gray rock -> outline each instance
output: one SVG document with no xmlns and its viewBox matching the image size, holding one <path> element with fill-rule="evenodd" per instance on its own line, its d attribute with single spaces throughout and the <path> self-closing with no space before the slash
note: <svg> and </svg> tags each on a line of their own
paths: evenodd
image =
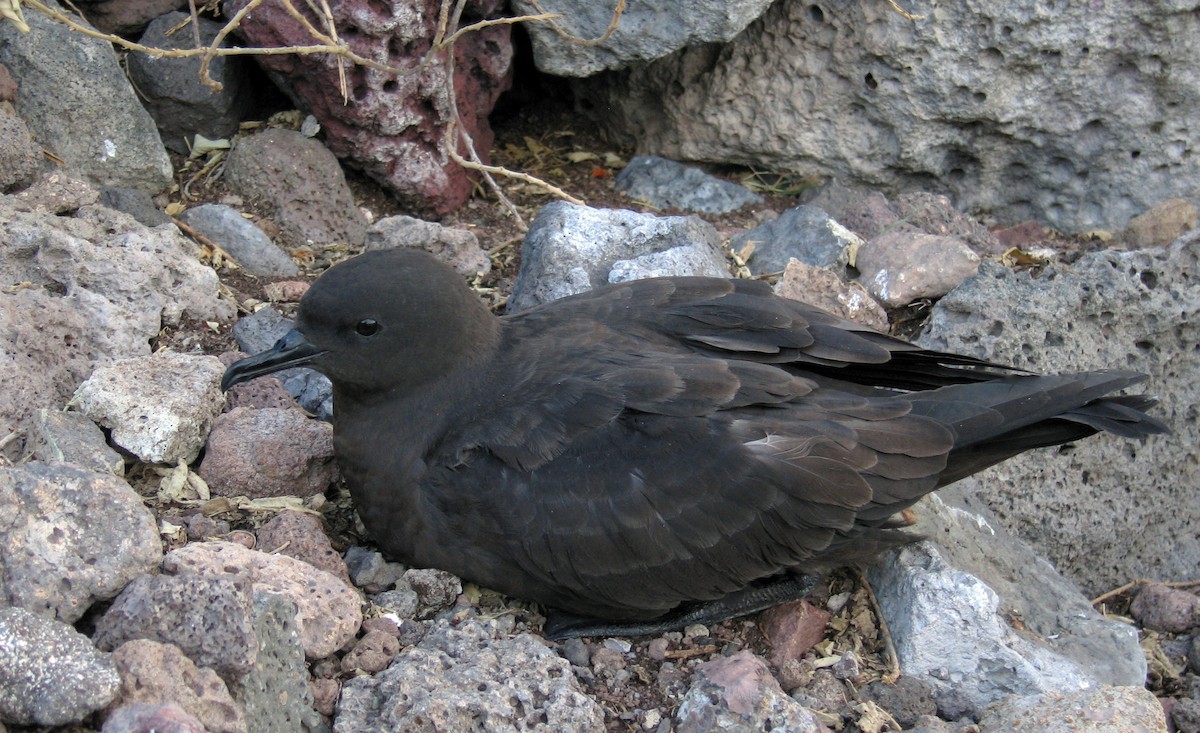
<svg viewBox="0 0 1200 733">
<path fill-rule="evenodd" d="M 344 557 L 353 583 L 358 587 L 375 586 L 381 588 L 386 588 L 391 586 L 402 577 L 406 569 L 403 564 L 386 561 L 381 553 L 362 546 L 355 545 L 348 548 Z"/>
<path fill-rule="evenodd" d="M 258 644 L 252 624 L 251 585 L 245 578 L 230 575 L 215 576 L 185 575 L 143 575 L 131 582 L 97 622 L 94 640 L 100 649 L 113 650 L 129 641 L 140 639 L 172 644 L 178 647 L 199 666 L 211 668 L 219 673 L 236 676 L 247 673 L 254 665 L 258 650 Z"/>
<path fill-rule="evenodd" d="M 734 2 L 650 3 L 632 3 L 627 6 L 614 33 L 602 44 L 581 44 L 559 35 L 549 23 L 526 23 L 533 43 L 535 62 L 541 71 L 557 76 L 588 76 L 603 70 L 623 67 L 635 62 L 656 59 L 686 46 L 731 40 L 770 5 L 769 0 L 738 0 Z M 556 24 L 573 37 L 590 40 L 602 37 L 612 21 L 614 4 L 587 2 L 576 0 L 542 0 L 539 7 L 546 12 L 563 14 Z M 521 14 L 534 14 L 541 11 L 529 0 L 514 0 L 514 9 Z"/>
<path fill-rule="evenodd" d="M 679 733 L 706 733 L 710 731 L 765 731 L 771 733 L 819 733 L 825 729 L 813 714 L 786 695 L 772 675 L 765 662 L 748 651 L 742 651 L 729 657 L 719 658 L 701 665 L 692 685 L 684 697 L 676 714 Z"/>
<path fill-rule="evenodd" d="M 863 239 L 841 225 L 821 209 L 811 206 L 800 206 L 784 212 L 776 218 L 732 238 L 729 248 L 738 253 L 748 244 L 753 243 L 754 249 L 746 264 L 754 274 L 781 272 L 787 267 L 789 260 L 794 258 L 807 265 L 835 270 L 846 267 L 851 250 L 863 246 Z"/>
<path fill-rule="evenodd" d="M 261 229 L 235 209 L 219 204 L 204 204 L 187 210 L 180 215 L 179 219 L 229 253 L 238 264 L 250 274 L 265 276 L 294 276 L 299 274 L 300 270 L 287 253 L 273 242 Z"/>
<path fill-rule="evenodd" d="M 616 262 L 681 248 L 694 250 L 700 255 L 696 260 L 714 265 L 725 262 L 720 246 L 720 237 L 711 225 L 695 217 L 662 217 L 625 210 L 607 210 L 556 202 L 542 208 L 531 225 L 522 249 L 522 262 L 508 304 L 508 312 L 515 312 L 607 283 Z M 701 273 L 684 271 L 672 273 L 679 275 L 712 273 L 707 265 Z"/>
<path fill-rule="evenodd" d="M 98 368 L 79 388 L 71 401 L 74 407 L 102 426 L 111 429 L 113 442 L 147 462 L 172 464 L 195 461 L 224 402 L 218 385 L 225 368 L 216 357 L 181 354 L 162 350 L 152 355 L 119 360 Z"/>
<path fill-rule="evenodd" d="M 723 256 L 712 248 L 703 246 L 681 246 L 658 252 L 653 252 L 630 259 L 618 260 L 612 263 L 608 278 L 608 283 L 618 283 L 654 277 L 670 276 L 682 274 L 712 277 L 728 277 L 729 273 Z"/>
<path fill-rule="evenodd" d="M 17 466 L 0 468 L 0 516 L 5 517 L 0 532 L 0 603 L 21 608 L 48 618 L 57 618 L 69 623 L 78 620 L 94 602 L 115 597 L 130 580 L 156 567 L 163 556 L 154 517 L 143 504 L 139 495 L 123 480 L 108 473 L 97 473 L 66 464 L 47 464 L 35 461 Z"/>
<path fill-rule="evenodd" d="M 308 418 L 303 412 L 292 407 L 259 409 L 240 407 L 216 417 L 209 435 L 199 473 L 215 495 L 257 498 L 283 496 L 311 497 L 327 490 L 337 474 L 333 451 L 332 425 Z"/>
<path fill-rule="evenodd" d="M 40 144 L 66 161 L 70 170 L 99 186 L 115 185 L 132 187 L 154 194 L 171 184 L 172 166 L 150 116 L 142 106 L 119 65 L 111 44 L 79 33 L 37 12 L 25 16 L 32 30 L 26 34 L 19 33 L 11 23 L 0 28 L 0 62 L 7 67 L 18 84 L 16 106 Z"/>
<path fill-rule="evenodd" d="M 123 476 L 125 471 L 124 458 L 109 446 L 102 431 L 90 419 L 78 412 L 53 410 L 42 408 L 33 415 L 25 449 L 37 460 L 45 462 L 66 462 L 94 471 Z"/>
<path fill-rule="evenodd" d="M 1028 639 L 1074 662 L 1098 683 L 1118 686 L 1142 684 L 1146 674 L 1146 660 L 1140 649 L 1137 631 L 1128 624 L 1106 618 L 1096 612 L 1077 586 L 1039 556 L 1027 545 L 1011 535 L 979 499 L 951 486 L 919 504 L 916 532 L 931 539 L 949 565 L 977 577 L 998 594 L 1003 608 L 1012 611 L 1020 621 Z M 966 639 L 964 644 L 971 645 L 974 639 Z"/>
<path fill-rule="evenodd" d="M 253 624 L 258 646 L 255 663 L 250 671 L 231 682 L 231 692 L 245 711 L 247 729 L 251 731 L 294 731 L 298 733 L 320 730 L 320 717 L 313 708 L 313 698 L 309 689 L 304 648 L 301 643 L 295 604 L 282 595 L 255 591 L 253 598 Z"/>
<path fill-rule="evenodd" d="M 981 731 L 1000 731 L 1050 733 L 1075 733 L 1082 730 L 1091 733 L 1130 733 L 1134 731 L 1144 731 L 1148 733 L 1164 733 L 1168 730 L 1162 704 L 1142 685 L 1122 687 L 1100 687 L 1066 695 L 1047 694 L 1007 698 L 988 709 L 978 723 Z"/>
<path fill-rule="evenodd" d="M 366 237 L 366 250 L 383 249 L 397 247 L 418 247 L 438 257 L 466 276 L 490 272 L 491 261 L 487 253 L 480 245 L 477 237 L 468 230 L 444 226 L 412 217 L 400 215 L 382 218 L 369 227 Z"/>
<path fill-rule="evenodd" d="M 376 594 L 371 599 L 374 604 L 401 619 L 415 619 L 420 603 L 418 596 L 410 587 L 405 584 L 401 587 Z"/>
<path fill-rule="evenodd" d="M 419 601 L 417 615 L 427 615 L 448 607 L 454 603 L 457 597 L 462 591 L 462 582 L 458 577 L 445 571 L 434 569 L 408 569 L 397 583 L 397 589 L 410 588 L 416 593 Z"/>
<path fill-rule="evenodd" d="M 120 681 L 110 656 L 97 651 L 88 638 L 65 623 L 44 618 L 21 608 L 0 608 L 0 719 L 23 725 L 57 726 L 80 721 L 89 714 L 109 704 L 118 692 Z"/>
<path fill-rule="evenodd" d="M 99 199 L 99 192 L 92 184 L 70 173 L 57 171 L 41 173 L 28 187 L 12 195 L 11 200 L 15 210 L 29 212 L 48 213 L 56 215 L 74 214 L 84 206 L 97 203 Z"/>
<path fill-rule="evenodd" d="M 701 213 L 722 214 L 731 212 L 753 203 L 761 203 L 763 198 L 745 187 L 710 175 L 698 168 L 687 166 L 672 160 L 655 156 L 640 155 L 632 158 L 616 177 L 616 189 L 639 201 L 643 201 L 662 209 L 672 208 Z"/>
<path fill-rule="evenodd" d="M 102 189 L 98 200 L 100 204 L 129 215 L 145 226 L 152 228 L 164 224 L 171 223 L 171 217 L 156 207 L 151 197 L 145 192 L 134 188 L 109 186 Z"/>
<path fill-rule="evenodd" d="M 13 188 L 27 185 L 33 181 L 42 166 L 43 158 L 39 146 L 32 139 L 29 128 L 12 107 L 11 103 L 0 103 L 0 190 L 6 191 Z"/>
<path fill-rule="evenodd" d="M 1070 266 L 1049 266 L 1038 275 L 1017 273 L 985 260 L 979 274 L 942 299 L 935 308 L 927 332 L 917 341 L 926 348 L 962 353 L 1038 371 L 1057 372 L 1114 367 L 1148 373 L 1145 391 L 1160 396 L 1162 403 L 1152 411 L 1175 431 L 1140 443 L 1099 435 L 1068 447 L 1021 455 L 957 484 L 983 499 L 1008 527 L 1093 596 L 1137 577 L 1189 577 L 1200 562 L 1200 539 L 1195 532 L 1200 512 L 1191 487 L 1200 482 L 1200 469 L 1191 458 L 1192 446 L 1200 444 L 1196 374 L 1200 373 L 1200 293 L 1195 276 L 1200 255 L 1200 235 L 1192 233 L 1167 249 L 1087 254 Z"/>
<path fill-rule="evenodd" d="M 1171 722 L 1175 724 L 1175 729 L 1181 733 L 1189 733 L 1200 729 L 1200 701 L 1193 698 L 1182 698 L 1177 700 L 1170 712 Z"/>
<path fill-rule="evenodd" d="M 947 565 L 934 545 L 922 541 L 889 553 L 871 567 L 868 576 L 894 640 L 903 673 L 922 677 L 933 686 L 940 712 L 954 718 L 976 713 L 987 705 L 1012 694 L 1027 695 L 1048 691 L 1071 692 L 1096 684 L 1090 671 L 1041 644 L 1014 632 L 999 609 L 999 596 L 979 578 Z"/>
<path fill-rule="evenodd" d="M 886 711 L 907 731 L 917 725 L 922 716 L 934 716 L 937 711 L 932 689 L 925 681 L 918 677 L 906 675 L 902 675 L 894 682 L 886 682 L 882 680 L 875 680 L 862 687 L 860 691 L 862 698 L 873 702 Z"/>
<path fill-rule="evenodd" d="M 0 349 L 0 435 L 19 429 L 39 407 L 62 406 L 98 362 L 150 353 L 150 343 L 166 325 L 178 324 L 184 316 L 204 320 L 232 319 L 235 306 L 219 299 L 217 274 L 196 259 L 196 247 L 168 226 L 148 230 L 127 215 L 102 206 L 84 206 L 68 216 L 18 211 L 13 197 L 0 197 L 0 282 L 31 284 L 5 297 L 5 307 L 0 309 L 0 331 L 6 334 Z"/>
<path fill-rule="evenodd" d="M 241 350 L 248 353 L 257 353 L 270 348 L 294 326 L 293 321 L 283 316 L 272 306 L 266 306 L 239 319 L 232 328 L 232 333 Z"/>
<path fill-rule="evenodd" d="M 198 133 L 211 140 L 233 136 L 252 105 L 249 60 L 239 56 L 217 56 L 209 60 L 207 74 L 222 87 L 218 90 L 203 84 L 201 73 L 201 57 L 174 58 L 160 57 L 132 52 L 127 58 L 130 77 L 145 100 L 146 109 L 155 120 L 163 142 L 172 152 L 189 154 L 192 138 Z M 170 35 L 166 32 L 190 16 L 182 12 L 171 12 L 155 17 L 139 40 L 142 45 L 168 50 L 195 48 L 197 28 L 200 45 L 210 47 L 223 25 L 201 16 L 196 25 Z"/>
<path fill-rule="evenodd" d="M 604 715 L 599 705 L 583 693 L 567 662 L 528 633 L 509 638 L 496 635 L 495 622 L 467 621 L 454 628 L 446 621 L 436 621 L 418 644 L 403 650 L 386 670 L 374 675 L 352 678 L 343 688 L 334 725 L 335 733 L 364 733 L 381 730 L 429 731 L 473 729 L 484 719 L 490 732 L 604 731 Z"/>
<path fill-rule="evenodd" d="M 339 242 L 361 247 L 366 240 L 366 220 L 355 204 L 338 159 L 318 141 L 293 130 L 272 128 L 240 140 L 228 155 L 224 175 L 231 188 L 245 198 L 261 200 L 267 207 L 280 230 L 280 239 L 289 247 L 313 246 Z"/>
<path fill-rule="evenodd" d="M 858 250 L 855 265 L 860 273 L 860 280 L 876 300 L 889 307 L 901 307 L 922 298 L 937 298 L 943 296 L 978 270 L 980 259 L 965 243 L 956 238 L 902 230 L 887 233 L 872 239 Z"/>
<path fill-rule="evenodd" d="M 887 194 L 929 187 L 932 180 L 962 208 L 1014 223 L 1035 217 L 1064 232 L 1121 227 L 1132 216 L 1168 198 L 1200 196 L 1200 158 L 1190 153 L 1195 135 L 1194 109 L 1200 104 L 1200 63 L 1193 51 L 1194 25 L 1190 6 L 1162 4 L 1140 8 L 1135 23 L 1120 4 L 1053 6 L 1043 0 L 1020 0 L 1002 5 L 978 0 L 916 10 L 923 18 L 907 20 L 886 3 L 863 2 L 832 6 L 791 0 L 775 3 L 727 45 L 695 45 L 660 60 L 576 82 L 576 95 L 615 140 L 636 142 L 639 150 L 677 159 L 729 162 L 808 175 L 834 175 L 847 183 L 884 189 Z"/>
</svg>

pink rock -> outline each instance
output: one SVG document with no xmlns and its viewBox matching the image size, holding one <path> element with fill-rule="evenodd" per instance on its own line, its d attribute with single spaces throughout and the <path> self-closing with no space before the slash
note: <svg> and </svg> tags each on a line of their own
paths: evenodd
<svg viewBox="0 0 1200 733">
<path fill-rule="evenodd" d="M 321 714 L 328 717 L 333 716 L 340 691 L 340 683 L 335 679 L 327 679 L 319 678 L 309 680 L 309 688 L 313 698 L 313 707 Z"/>
<path fill-rule="evenodd" d="M 1133 616 L 1147 628 L 1170 633 L 1182 633 L 1200 624 L 1200 598 L 1189 592 L 1159 584 L 1152 584 L 1142 588 L 1132 602 L 1130 610 Z"/>
<path fill-rule="evenodd" d="M 168 700 L 175 703 L 212 733 L 246 733 L 246 722 L 242 708 L 234 701 L 223 680 L 211 669 L 198 667 L 176 646 L 143 639 L 138 639 L 124 643 L 113 652 L 113 659 L 121 678 L 120 705 L 135 703 L 153 704 Z"/>
<path fill-rule="evenodd" d="M 1197 228 L 1200 215 L 1196 206 L 1183 199 L 1173 198 L 1155 206 L 1144 213 L 1130 220 L 1125 231 L 1125 240 L 1130 248 L 1166 247 L 1184 234 Z"/>
<path fill-rule="evenodd" d="M 445 148 L 446 129 L 452 115 L 446 80 L 448 65 L 443 51 L 418 73 L 397 75 L 331 60 L 327 55 L 286 55 L 259 57 L 259 63 L 286 78 L 291 93 L 321 122 L 327 145 L 336 154 L 395 192 L 402 203 L 411 208 L 442 215 L 464 202 L 473 188 L 469 175 L 449 158 Z M 341 38 L 359 55 L 399 68 L 414 68 L 424 57 L 434 36 L 440 4 L 437 0 L 378 2 L 355 0 L 330 4 Z M 454 45 L 454 86 L 459 114 L 480 155 L 486 159 L 493 137 L 487 119 L 497 98 L 511 83 L 512 50 L 509 25 L 500 25 L 464 35 Z M 239 31 L 254 46 L 306 45 L 313 43 L 310 34 L 278 4 L 265 2 L 244 18 Z M 466 23 L 488 14 L 489 3 L 473 3 L 464 19 Z M 339 67 L 346 70 L 349 100 L 344 100 L 339 87 Z M 227 14 L 241 10 L 249 0 L 236 0 L 223 6 Z M 304 4 L 297 5 L 304 14 L 309 12 Z M 311 19 L 318 28 L 324 23 Z"/>
<path fill-rule="evenodd" d="M 394 637 L 399 638 L 400 632 L 398 625 L 391 619 L 383 616 L 364 619 L 362 626 L 362 630 L 366 633 L 372 631 L 380 631 L 389 634 Z"/>
<path fill-rule="evenodd" d="M 296 402 L 277 377 L 269 375 L 238 384 L 227 391 L 225 403 L 227 412 L 239 407 L 262 408 L 297 408 Z M 223 353 L 218 357 L 224 366 L 228 367 L 238 360 L 245 357 L 247 353 L 234 351 Z"/>
<path fill-rule="evenodd" d="M 319 659 L 331 655 L 354 637 L 362 623 L 360 599 L 356 591 L 336 577 L 293 558 L 251 550 L 226 542 L 192 543 L 170 553 L 163 560 L 163 570 L 170 573 L 223 577 L 248 578 L 253 590 L 281 594 L 296 604 L 300 639 L 308 659 Z"/>
<path fill-rule="evenodd" d="M 699 666 L 700 674 L 723 691 L 723 698 L 730 711 L 742 714 L 750 714 L 755 708 L 761 695 L 760 689 L 764 687 L 782 692 L 766 664 L 758 657 L 749 651 L 744 650 L 733 655 L 704 663 Z"/>
<path fill-rule="evenodd" d="M 285 511 L 277 515 L 257 530 L 257 547 L 265 552 L 283 554 L 305 562 L 342 579 L 349 585 L 350 581 L 347 567 L 341 556 L 332 546 L 323 528 L 321 519 L 313 514 L 297 511 Z"/>
<path fill-rule="evenodd" d="M 771 662 L 777 667 L 783 667 L 788 661 L 801 659 L 803 654 L 824 638 L 826 627 L 831 617 L 828 612 L 801 600 L 784 604 L 763 612 L 759 617 L 758 624 L 771 644 Z"/>
<path fill-rule="evenodd" d="M 308 418 L 298 409 L 257 409 L 239 407 L 215 419 L 199 471 L 214 493 L 221 496 L 243 495 L 254 498 L 290 495 L 306 497 L 324 492 L 337 475 L 333 460 L 332 427 L 327 423 Z"/>
<path fill-rule="evenodd" d="M 1038 221 L 1028 220 L 1010 227 L 997 229 L 992 232 L 1005 248 L 1017 247 L 1023 249 L 1042 242 L 1048 238 L 1048 234 Z"/>
<path fill-rule="evenodd" d="M 876 192 L 859 193 L 853 191 L 851 200 L 846 204 L 843 211 L 836 217 L 839 222 L 862 237 L 868 240 L 899 227 L 908 227 L 911 231 L 915 229 L 899 221 L 899 216 L 883 194 Z"/>
<path fill-rule="evenodd" d="M 781 279 L 775 286 L 776 295 L 817 306 L 843 318 L 857 322 L 884 333 L 888 332 L 889 324 L 887 313 L 859 282 L 844 282 L 834 273 L 829 270 L 804 263 L 792 257 Z"/>
<path fill-rule="evenodd" d="M 279 281 L 281 282 L 269 283 L 264 286 L 264 290 L 267 297 L 273 302 L 281 302 L 290 303 L 299 302 L 300 298 L 307 292 L 310 284 L 305 281 Z"/>
<path fill-rule="evenodd" d="M 0 101 L 4 101 L 11 102 L 15 101 L 18 88 L 10 72 L 6 66 L 0 64 Z"/>
<path fill-rule="evenodd" d="M 176 704 L 170 702 L 158 704 L 144 704 L 136 703 L 122 707 L 110 715 L 101 729 L 102 733 L 207 733 L 204 726 Z"/>
<path fill-rule="evenodd" d="M 367 632 L 342 659 L 341 666 L 343 673 L 352 674 L 359 670 L 372 674 L 386 669 L 401 648 L 397 636 L 378 630 L 373 630 Z"/>
<path fill-rule="evenodd" d="M 981 259 L 966 244 L 957 238 L 933 235 L 909 231 L 892 231 L 872 239 L 857 252 L 856 266 L 860 273 L 860 279 L 875 298 L 887 307 L 901 307 L 919 299 L 940 297 L 977 272 Z"/>
</svg>

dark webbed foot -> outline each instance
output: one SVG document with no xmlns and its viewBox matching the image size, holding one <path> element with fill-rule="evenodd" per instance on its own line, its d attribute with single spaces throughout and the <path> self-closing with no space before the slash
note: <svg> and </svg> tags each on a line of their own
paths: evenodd
<svg viewBox="0 0 1200 733">
<path fill-rule="evenodd" d="M 598 636 L 615 636 L 628 637 L 660 634 L 681 629 L 692 624 L 708 625 L 758 612 L 789 601 L 797 600 L 811 593 L 817 586 L 819 578 L 812 576 L 798 576 L 788 575 L 768 580 L 713 601 L 688 604 L 665 615 L 648 621 L 615 622 L 548 609 L 542 635 L 551 640 Z"/>
</svg>

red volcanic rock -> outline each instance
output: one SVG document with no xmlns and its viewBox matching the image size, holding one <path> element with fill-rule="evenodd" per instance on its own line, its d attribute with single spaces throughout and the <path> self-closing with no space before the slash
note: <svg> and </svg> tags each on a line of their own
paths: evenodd
<svg viewBox="0 0 1200 733">
<path fill-rule="evenodd" d="M 439 52 L 421 71 L 403 76 L 354 64 L 329 54 L 262 56 L 256 57 L 288 94 L 321 122 L 327 145 L 337 156 L 393 190 L 401 202 L 415 210 L 441 215 L 467 200 L 473 186 L 467 172 L 450 159 L 445 148 L 445 133 L 452 116 L 447 80 L 449 52 Z M 351 0 L 330 5 L 339 36 L 357 55 L 394 68 L 415 68 L 432 46 L 440 4 L 435 0 L 396 0 L 386 1 Z M 499 25 L 463 35 L 453 46 L 454 87 L 460 116 L 480 155 L 485 158 L 494 137 L 486 119 L 499 95 L 510 86 L 512 53 L 509 25 Z M 238 29 L 249 45 L 278 47 L 319 43 L 277 3 L 264 3 L 243 18 Z M 461 26 L 495 13 L 499 2 L 469 2 Z M 239 12 L 248 0 L 232 0 L 224 5 L 225 14 Z M 339 65 L 345 72 L 348 99 L 343 99 L 339 83 Z M 325 22 L 309 17 L 315 28 L 324 28 Z M 295 7 L 308 13 L 303 2 Z"/>
</svg>

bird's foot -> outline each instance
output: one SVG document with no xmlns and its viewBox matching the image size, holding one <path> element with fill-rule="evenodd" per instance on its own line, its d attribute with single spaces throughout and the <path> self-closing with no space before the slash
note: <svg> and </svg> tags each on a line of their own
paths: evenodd
<svg viewBox="0 0 1200 733">
<path fill-rule="evenodd" d="M 679 630 L 694 624 L 708 625 L 758 612 L 786 602 L 797 600 L 811 593 L 817 586 L 819 577 L 803 575 L 786 575 L 761 582 L 716 600 L 687 604 L 667 614 L 647 621 L 615 622 L 548 609 L 542 635 L 551 640 L 598 636 L 615 636 L 628 637 L 659 634 Z"/>
</svg>

